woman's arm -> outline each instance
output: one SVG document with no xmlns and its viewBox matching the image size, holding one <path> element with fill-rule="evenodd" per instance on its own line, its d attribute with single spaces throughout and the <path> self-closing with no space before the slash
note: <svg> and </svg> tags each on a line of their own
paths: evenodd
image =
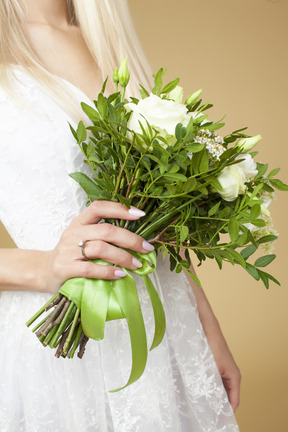
<svg viewBox="0 0 288 432">
<path fill-rule="evenodd" d="M 0 290 L 23 290 L 56 293 L 63 283 L 68 279 L 75 277 L 84 277 L 100 279 L 118 279 L 127 275 L 118 266 L 133 270 L 142 266 L 140 262 L 124 249 L 128 249 L 143 253 L 147 253 L 155 248 L 139 236 L 125 229 L 106 223 L 97 223 L 104 218 L 112 218 L 128 220 L 137 220 L 146 213 L 133 207 L 129 209 L 119 203 L 104 201 L 95 201 L 78 216 L 74 218 L 70 224 L 64 231 L 56 247 L 50 251 L 25 250 L 17 249 L 0 249 Z M 90 261 L 99 258 L 117 266 L 109 266 L 97 265 Z M 84 258 L 78 245 L 81 240 L 86 242 L 85 255 L 88 260 Z"/>
<path fill-rule="evenodd" d="M 27 250 L 14 248 L 8 249 L 1 248 L 0 251 L 0 291 L 9 290 L 15 291 L 19 290 L 26 291 L 51 292 L 47 290 L 45 276 L 48 272 L 48 252 L 33 250 Z"/>
<path fill-rule="evenodd" d="M 231 405 L 234 412 L 237 408 L 240 401 L 240 388 L 241 374 L 230 351 L 222 332 L 218 321 L 203 290 L 192 278 L 187 275 L 187 277 L 193 290 L 196 300 L 200 319 L 210 347 L 219 371 Z M 194 274 L 195 272 L 192 264 L 190 269 Z"/>
</svg>

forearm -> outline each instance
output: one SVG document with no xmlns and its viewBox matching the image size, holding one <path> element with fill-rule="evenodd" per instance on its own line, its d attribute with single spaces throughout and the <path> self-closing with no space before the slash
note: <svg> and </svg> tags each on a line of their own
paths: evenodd
<svg viewBox="0 0 288 432">
<path fill-rule="evenodd" d="M 45 276 L 47 269 L 48 253 L 43 251 L 27 250 L 12 248 L 10 249 L 0 249 L 0 291 L 32 291 L 47 292 L 47 284 Z"/>
<path fill-rule="evenodd" d="M 197 304 L 199 316 L 201 322 L 206 335 L 213 333 L 219 329 L 220 331 L 220 326 L 218 321 L 206 296 L 203 289 L 186 273 L 188 279 L 194 294 Z M 191 264 L 190 271 L 196 274 L 194 269 Z"/>
</svg>

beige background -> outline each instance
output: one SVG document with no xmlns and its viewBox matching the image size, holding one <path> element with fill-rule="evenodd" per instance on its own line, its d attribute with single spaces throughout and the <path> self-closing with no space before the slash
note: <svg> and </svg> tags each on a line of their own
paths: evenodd
<svg viewBox="0 0 288 432">
<path fill-rule="evenodd" d="M 225 132 L 244 126 L 249 126 L 248 132 L 252 135 L 260 133 L 264 138 L 258 147 L 260 154 L 257 160 L 269 163 L 271 168 L 281 167 L 281 178 L 288 183 L 287 117 L 288 87 L 287 80 L 288 0 L 178 0 L 128 0 L 145 51 L 155 72 L 160 67 L 168 67 L 167 80 L 179 76 L 187 94 L 199 88 L 204 88 L 203 99 L 215 104 L 210 118 L 216 120 L 227 114 Z M 277 258 L 268 269 L 281 281 L 282 287 L 272 285 L 269 291 L 246 274 L 244 270 L 226 265 L 221 274 L 214 262 L 207 262 L 197 271 L 243 376 L 241 398 L 241 403 L 236 416 L 242 432 L 270 432 L 287 430 L 288 379 L 287 306 L 286 250 L 287 234 L 287 193 L 277 193 L 278 200 L 272 204 L 274 223 L 280 235 L 276 248 Z M 2 247 L 14 246 L 2 227 L 0 234 Z"/>
</svg>

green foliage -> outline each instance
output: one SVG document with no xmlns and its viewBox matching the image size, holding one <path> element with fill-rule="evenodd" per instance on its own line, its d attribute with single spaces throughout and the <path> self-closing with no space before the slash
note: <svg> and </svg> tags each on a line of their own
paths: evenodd
<svg viewBox="0 0 288 432">
<path fill-rule="evenodd" d="M 90 176 L 83 173 L 74 173 L 69 175 L 85 190 L 89 202 L 100 199 L 118 201 L 129 208 L 131 205 L 144 210 L 147 215 L 135 221 L 109 221 L 137 233 L 147 240 L 153 240 L 157 250 L 170 254 L 170 269 L 179 273 L 183 268 L 200 285 L 200 280 L 189 269 L 191 263 L 189 251 L 193 251 L 199 259 L 199 266 L 207 259 L 214 259 L 221 270 L 224 261 L 243 267 L 254 279 L 262 281 L 267 289 L 270 281 L 280 284 L 275 278 L 262 270 L 275 259 L 275 255 L 268 255 L 258 258 L 252 265 L 251 258 L 259 249 L 260 245 L 264 245 L 276 240 L 277 236 L 268 233 L 257 239 L 251 233 L 244 224 L 251 223 L 258 228 L 265 228 L 266 222 L 261 215 L 261 194 L 274 192 L 274 188 L 284 191 L 288 190 L 288 186 L 274 176 L 278 174 L 279 168 L 268 172 L 268 164 L 257 163 L 258 175 L 247 184 L 247 192 L 231 202 L 224 201 L 216 191 L 222 189 L 217 177 L 226 166 L 234 164 L 240 150 L 230 145 L 241 138 L 249 137 L 243 132 L 248 128 L 241 128 L 224 137 L 224 152 L 219 159 L 211 158 L 204 143 L 195 142 L 199 129 L 205 129 L 211 132 L 217 131 L 225 125 L 221 121 L 201 123 L 208 115 L 191 117 L 187 125 L 177 124 L 173 141 L 160 133 L 158 128 L 143 119 L 140 126 L 143 132 L 136 134 L 128 129 L 128 123 L 131 113 L 126 110 L 124 92 L 118 91 L 106 97 L 104 93 L 106 82 L 94 103 L 95 107 L 82 103 L 82 109 L 92 123 L 86 128 L 81 120 L 76 130 L 70 125 L 71 131 L 83 154 L 85 164 L 90 168 Z M 154 76 L 154 85 L 152 92 L 162 98 L 169 98 L 169 94 L 179 83 L 178 77 L 163 86 L 163 78 L 165 71 L 162 67 Z M 187 106 L 187 112 L 207 112 L 213 105 L 199 99 Z M 140 92 L 143 99 L 149 97 L 149 92 L 140 84 Z M 132 103 L 138 104 L 139 100 L 131 97 Z M 181 250 L 185 251 L 184 258 Z"/>
</svg>

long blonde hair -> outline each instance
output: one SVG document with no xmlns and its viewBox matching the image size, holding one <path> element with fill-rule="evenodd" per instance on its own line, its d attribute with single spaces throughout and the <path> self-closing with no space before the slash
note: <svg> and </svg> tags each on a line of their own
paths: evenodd
<svg viewBox="0 0 288 432">
<path fill-rule="evenodd" d="M 66 0 L 71 24 L 78 26 L 90 52 L 101 72 L 103 81 L 107 76 L 112 77 L 113 71 L 119 65 L 122 58 L 127 58 L 131 77 L 126 94 L 138 96 L 139 83 L 151 89 L 151 70 L 140 44 L 128 9 L 127 0 Z M 66 111 L 75 116 L 75 111 L 71 106 L 71 91 L 60 78 L 54 75 L 47 70 L 29 43 L 21 24 L 25 22 L 26 12 L 23 0 L 0 0 L 0 84 L 11 93 L 11 85 L 9 85 L 9 74 L 13 74 L 12 63 L 24 68 L 27 73 L 41 84 L 45 89 Z"/>
</svg>

